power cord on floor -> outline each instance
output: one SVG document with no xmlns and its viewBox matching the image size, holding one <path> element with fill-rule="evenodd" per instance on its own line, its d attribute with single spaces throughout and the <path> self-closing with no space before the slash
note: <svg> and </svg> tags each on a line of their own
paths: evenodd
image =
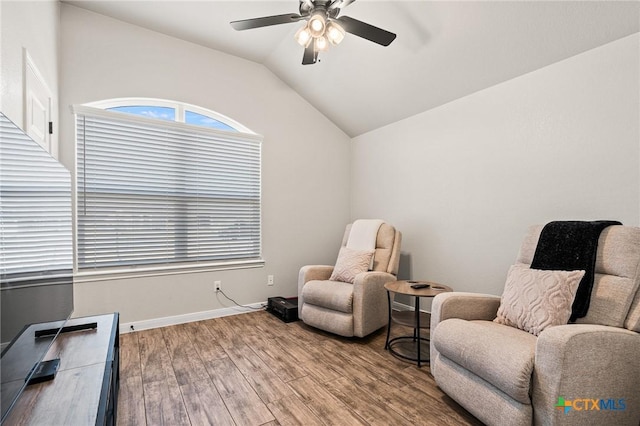
<svg viewBox="0 0 640 426">
<path fill-rule="evenodd" d="M 222 289 L 218 289 L 216 293 L 220 293 L 227 299 L 235 304 L 236 306 L 255 310 L 261 310 L 266 308 L 266 305 L 263 304 L 261 307 L 255 307 L 246 305 L 242 305 L 237 302 L 233 299 L 226 295 Z"/>
</svg>

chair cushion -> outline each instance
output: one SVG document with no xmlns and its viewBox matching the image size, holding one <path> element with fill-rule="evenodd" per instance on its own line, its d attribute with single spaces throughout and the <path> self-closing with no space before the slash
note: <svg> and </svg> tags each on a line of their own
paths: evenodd
<svg viewBox="0 0 640 426">
<path fill-rule="evenodd" d="M 610 325 L 608 326 L 625 327 L 631 330 L 640 332 L 640 243 L 640 228 L 625 226 L 610 226 L 601 233 L 598 244 L 594 282 L 589 310 L 584 318 L 579 318 L 576 323 Z M 517 259 L 517 263 L 531 264 L 543 225 L 537 225 L 529 228 L 522 245 Z"/>
<path fill-rule="evenodd" d="M 354 249 L 346 247 L 342 247 L 339 252 L 337 260 L 331 276 L 329 280 L 336 281 L 340 281 L 349 283 L 353 283 L 357 274 L 368 271 L 370 268 L 375 250 L 364 250 Z"/>
<path fill-rule="evenodd" d="M 401 235 L 393 226 L 387 223 L 383 223 L 379 228 L 376 243 L 376 247 L 371 270 L 382 272 L 387 272 L 397 276 L 398 268 L 399 251 Z M 348 241 L 352 224 L 347 224 L 341 247 L 346 246 Z"/>
<path fill-rule="evenodd" d="M 536 335 L 548 327 L 567 324 L 572 312 L 572 306 L 579 284 L 586 271 L 562 271 L 530 269 L 524 265 L 513 265 L 509 270 L 505 287 L 495 321 L 500 324 L 512 326 Z"/>
<path fill-rule="evenodd" d="M 315 280 L 307 281 L 302 290 L 302 295 L 305 304 L 310 304 L 336 311 L 347 313 L 352 313 L 353 299 L 353 285 L 345 282 L 326 280 L 328 281 Z"/>
<path fill-rule="evenodd" d="M 350 313 L 344 313 L 310 304 L 304 303 L 301 310 L 300 317 L 306 324 L 341 336 L 350 337 L 354 336 L 354 316 Z"/>
<path fill-rule="evenodd" d="M 530 391 L 537 337 L 521 330 L 489 321 L 468 321 L 460 319 L 448 319 L 438 324 L 432 332 L 432 342 L 440 354 L 488 382 L 512 398 L 524 404 L 531 404 Z"/>
</svg>

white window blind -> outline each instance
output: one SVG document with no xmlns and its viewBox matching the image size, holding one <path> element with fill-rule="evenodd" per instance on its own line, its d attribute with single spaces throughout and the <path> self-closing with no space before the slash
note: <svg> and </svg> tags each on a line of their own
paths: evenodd
<svg viewBox="0 0 640 426">
<path fill-rule="evenodd" d="M 224 262 L 259 260 L 261 255 L 261 137 L 257 135 L 200 128 L 185 124 L 133 117 L 124 114 L 76 106 L 77 131 L 77 241 L 79 270 L 147 265 Z"/>
<path fill-rule="evenodd" d="M 4 115 L 0 113 L 0 280 L 4 289 L 9 286 L 37 284 L 38 281 L 59 278 L 70 281 L 73 266 L 72 235 L 71 184 L 70 173 L 54 159 L 37 143 L 30 138 Z"/>
</svg>

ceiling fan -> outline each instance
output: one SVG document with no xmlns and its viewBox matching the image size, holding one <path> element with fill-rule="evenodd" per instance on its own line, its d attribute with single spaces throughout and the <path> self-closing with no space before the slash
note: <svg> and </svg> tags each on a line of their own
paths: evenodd
<svg viewBox="0 0 640 426">
<path fill-rule="evenodd" d="M 313 64 L 317 62 L 319 52 L 327 50 L 330 44 L 337 45 L 342 41 L 346 33 L 350 33 L 386 47 L 396 38 L 396 34 L 390 32 L 347 16 L 338 16 L 342 9 L 354 2 L 356 0 L 299 0 L 299 14 L 285 14 L 233 21 L 229 24 L 238 31 L 269 26 L 297 22 L 305 19 L 305 25 L 296 32 L 295 38 L 298 43 L 305 48 L 302 61 L 303 65 Z"/>
</svg>

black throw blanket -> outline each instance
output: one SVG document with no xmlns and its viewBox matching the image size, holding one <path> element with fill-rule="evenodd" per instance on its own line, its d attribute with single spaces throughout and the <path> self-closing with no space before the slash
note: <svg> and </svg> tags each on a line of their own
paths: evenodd
<svg viewBox="0 0 640 426">
<path fill-rule="evenodd" d="M 595 266 L 599 236 L 606 227 L 613 225 L 622 225 L 616 221 L 593 221 L 589 222 L 577 221 L 557 221 L 549 223 L 542 229 L 531 266 L 532 269 L 553 270 L 585 270 L 585 274 L 580 283 L 572 307 L 571 322 L 586 315 L 589 308 L 591 294 L 594 281 Z"/>
</svg>

